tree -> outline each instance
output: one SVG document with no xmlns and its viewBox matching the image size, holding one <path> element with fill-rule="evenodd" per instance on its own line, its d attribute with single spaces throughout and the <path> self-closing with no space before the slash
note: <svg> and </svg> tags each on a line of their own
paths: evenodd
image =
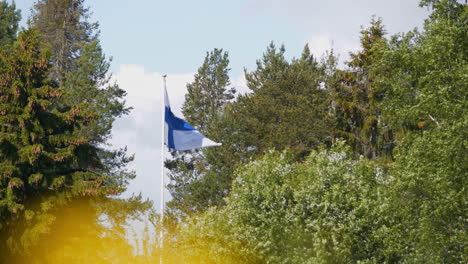
<svg viewBox="0 0 468 264">
<path fill-rule="evenodd" d="M 7 45 L 11 45 L 14 41 L 16 39 L 16 35 L 18 30 L 18 23 L 21 18 L 20 10 L 16 10 L 16 6 L 14 2 L 10 5 L 4 0 L 0 1 L 0 47 L 3 47 Z"/>
<path fill-rule="evenodd" d="M 120 89 L 118 85 L 110 83 L 111 76 L 108 75 L 110 64 L 105 58 L 101 46 L 97 40 L 94 40 L 84 45 L 80 56 L 75 61 L 77 68 L 75 71 L 66 74 L 66 80 L 62 83 L 61 87 L 67 91 L 67 95 L 60 102 L 60 106 L 65 108 L 71 105 L 83 102 L 88 102 L 90 108 L 100 115 L 98 119 L 85 130 L 80 132 L 97 144 L 106 142 L 109 138 L 114 120 L 122 115 L 127 114 L 130 109 L 126 108 L 122 99 L 126 94 L 125 90 Z"/>
<path fill-rule="evenodd" d="M 69 184 L 73 186 L 74 182 L 84 185 L 75 186 L 83 192 L 96 193 L 102 184 L 98 184 L 100 178 L 96 174 L 86 171 L 90 168 L 98 168 L 102 166 L 97 157 L 96 151 L 87 140 L 70 134 L 75 129 L 81 126 L 86 126 L 94 117 L 94 113 L 87 110 L 84 104 L 73 106 L 71 110 L 64 112 L 53 111 L 51 107 L 53 100 L 58 98 L 63 94 L 54 84 L 44 78 L 49 66 L 46 51 L 41 49 L 37 36 L 34 31 L 23 32 L 15 45 L 12 53 L 2 52 L 1 57 L 1 110 L 2 132 L 1 137 L 2 173 L 3 185 L 2 190 L 3 206 L 2 210 L 7 210 L 13 213 L 17 213 L 23 209 L 24 198 L 42 189 L 60 190 Z"/>
<path fill-rule="evenodd" d="M 383 45 L 379 51 L 380 60 L 375 66 L 375 71 L 382 72 L 378 84 L 382 90 L 386 90 L 388 94 L 382 105 L 390 118 L 391 124 L 401 130 L 419 133 L 423 130 L 428 130 L 438 127 L 447 127 L 463 121 L 466 114 L 467 80 L 465 74 L 468 56 L 466 52 L 468 45 L 466 38 L 467 18 L 468 7 L 455 1 L 443 0 L 445 1 L 422 1 L 423 4 L 433 3 L 433 11 L 424 26 L 424 32 L 412 31 L 402 35 L 394 37 L 387 45 Z"/>
<path fill-rule="evenodd" d="M 211 208 L 201 215 L 191 218 L 185 225 L 181 225 L 180 238 L 174 246 L 181 259 L 201 259 L 207 263 L 322 263 L 379 262 L 378 251 L 381 247 L 380 239 L 372 235 L 380 226 L 378 208 L 382 193 L 388 186 L 387 175 L 380 175 L 381 170 L 376 163 L 363 158 L 356 160 L 350 149 L 340 141 L 330 150 L 313 151 L 303 162 L 297 163 L 293 154 L 289 152 L 272 152 L 259 159 L 239 168 L 236 173 L 236 180 L 223 208 Z"/>
<path fill-rule="evenodd" d="M 394 180 L 388 194 L 389 202 L 383 215 L 388 215 L 390 228 L 385 236 L 386 254 L 394 257 L 396 261 L 403 260 L 416 263 L 430 262 L 435 263 L 463 263 L 467 261 L 466 246 L 468 239 L 466 235 L 466 224 L 463 220 L 466 213 L 465 190 L 467 174 L 466 136 L 467 82 L 466 73 L 468 57 L 467 24 L 468 7 L 456 1 L 445 0 L 441 1 L 422 1 L 421 5 L 427 5 L 433 8 L 431 15 L 425 22 L 423 32 L 413 31 L 395 37 L 387 44 L 381 46 L 378 50 L 380 59 L 374 69 L 382 73 L 377 84 L 387 91 L 387 96 L 382 103 L 383 109 L 389 115 L 392 126 L 403 132 L 398 137 L 399 146 L 396 150 L 395 164 L 391 170 Z"/>
<path fill-rule="evenodd" d="M 212 125 L 220 116 L 224 106 L 234 98 L 235 88 L 229 88 L 230 84 L 228 73 L 230 69 L 228 67 L 229 62 L 228 53 L 220 49 L 215 49 L 207 53 L 202 65 L 198 70 L 193 83 L 186 84 L 188 92 L 182 109 L 185 119 L 207 137 L 212 138 L 214 128 Z M 205 207 L 205 204 L 199 204 L 200 196 L 209 196 L 211 192 L 205 192 L 215 184 L 214 182 L 204 182 L 205 188 L 197 183 L 202 178 L 206 172 L 207 163 L 206 158 L 206 150 L 194 150 L 196 151 L 172 152 L 173 157 L 171 161 L 166 162 L 166 166 L 171 169 L 170 177 L 171 182 L 168 186 L 173 199 L 168 204 L 169 209 L 180 216 L 185 215 Z"/>
<path fill-rule="evenodd" d="M 382 216 L 387 224 L 380 236 L 384 238 L 384 255 L 390 260 L 417 263 L 429 262 L 434 263 L 463 263 L 467 261 L 466 246 L 468 239 L 466 232 L 466 223 L 463 219 L 466 214 L 466 197 L 464 188 L 468 174 L 468 160 L 466 156 L 466 135 L 460 125 L 448 128 L 436 128 L 431 131 L 424 131 L 421 135 L 411 136 L 411 146 L 403 146 L 398 149 L 395 163 L 390 172 L 394 179 L 387 192 L 388 202 L 384 203 Z"/>
<path fill-rule="evenodd" d="M 125 106 L 125 99 L 126 92 L 115 83 L 111 83 L 111 76 L 109 72 L 110 62 L 105 56 L 99 41 L 98 23 L 89 22 L 89 9 L 85 8 L 83 0 L 39 0 L 34 6 L 32 15 L 29 22 L 30 26 L 38 30 L 41 34 L 41 40 L 49 46 L 52 52 L 51 57 L 52 66 L 49 70 L 49 78 L 58 82 L 59 86 L 67 92 L 54 105 L 60 110 L 68 110 L 73 105 L 86 102 L 89 108 L 96 113 L 96 118 L 87 126 L 74 131 L 79 136 L 85 137 L 98 149 L 99 159 L 105 163 L 108 174 L 114 179 L 120 181 L 134 177 L 133 172 L 129 172 L 125 168 L 128 163 L 133 160 L 133 156 L 127 156 L 126 149 L 110 150 L 106 144 L 111 135 L 112 125 L 116 118 L 128 114 L 131 108 Z"/>
<path fill-rule="evenodd" d="M 128 178 L 111 172 L 120 168 L 110 167 L 99 155 L 99 150 L 84 136 L 73 132 L 91 124 L 96 115 L 85 103 L 76 104 L 66 111 L 60 111 L 53 105 L 65 91 L 58 88 L 55 82 L 47 79 L 48 67 L 48 51 L 42 48 L 36 32 L 31 30 L 21 33 L 11 52 L 4 51 L 0 53 L 0 227 L 1 244 L 0 245 L 0 263 L 33 263 L 70 262 L 95 256 L 94 260 L 101 259 L 104 264 L 111 252 L 104 253 L 99 249 L 105 245 L 127 251 L 131 258 L 131 246 L 127 243 L 123 227 L 129 216 L 136 216 L 139 212 L 148 210 L 150 203 L 141 201 L 141 197 L 136 197 L 126 200 L 106 198 L 110 196 L 120 194 L 125 188 Z M 107 220 L 107 225 L 101 225 L 103 215 Z"/>
<path fill-rule="evenodd" d="M 420 33 L 416 30 L 394 36 L 389 41 L 383 40 L 383 28 L 378 20 L 373 20 L 371 27 L 362 31 L 362 51 L 352 55 L 350 69 L 333 74 L 333 56 L 329 57 L 327 63 L 308 68 L 301 60 L 285 61 L 283 51 L 270 46 L 255 71 L 247 74 L 252 92 L 226 104 L 219 118 L 207 128 L 213 137 L 223 143 L 223 147 L 206 149 L 203 176 L 188 185 L 194 191 L 205 190 L 187 200 L 203 209 L 200 214 L 192 215 L 167 236 L 168 262 L 197 263 L 467 263 L 466 247 L 468 239 L 466 228 L 467 130 L 467 29 L 468 6 L 454 0 L 423 0 L 420 5 L 432 7 L 433 11 Z M 305 137 L 291 120 L 301 120 L 300 124 L 316 121 L 308 114 L 299 119 L 294 110 L 309 114 L 297 104 L 332 91 L 332 104 L 309 104 L 337 117 L 337 131 L 347 142 L 335 139 L 332 147 L 315 147 L 314 142 L 329 142 L 317 132 L 312 138 Z M 284 133 L 283 122 L 289 126 L 288 137 L 311 143 L 306 147 L 297 147 Z M 324 81 L 326 90 L 312 93 L 314 87 L 324 87 L 319 80 Z M 270 151 L 271 146 L 284 151 Z M 381 159 L 390 153 L 392 159 Z"/>
<path fill-rule="evenodd" d="M 257 69 L 250 73 L 246 71 L 246 78 L 252 93 L 238 96 L 234 102 L 225 102 L 222 110 L 206 126 L 207 135 L 224 144 L 220 147 L 210 148 L 203 151 L 203 159 L 182 168 L 192 174 L 182 174 L 180 184 L 172 187 L 183 189 L 184 196 L 174 196 L 175 200 L 168 205 L 179 203 L 184 213 L 191 213 L 205 210 L 210 206 L 224 205 L 224 198 L 229 192 L 233 178 L 233 173 L 236 167 L 252 158 L 256 158 L 272 148 L 279 150 L 289 148 L 295 153 L 297 158 L 303 157 L 313 149 L 330 139 L 328 132 L 331 126 L 328 110 L 329 101 L 327 91 L 321 88 L 321 84 L 325 77 L 324 67 L 317 63 L 306 46 L 300 59 L 295 59 L 290 63 L 284 59 L 284 46 L 278 51 L 272 42 L 262 59 L 257 62 Z"/>
<path fill-rule="evenodd" d="M 391 153 L 394 146 L 393 137 L 393 132 L 386 122 L 386 116 L 382 115 L 379 105 L 385 95 L 384 91 L 378 90 L 373 81 L 378 77 L 378 73 L 371 71 L 371 69 L 376 60 L 375 47 L 384 40 L 385 31 L 381 20 L 373 18 L 369 28 L 361 30 L 361 44 L 362 50 L 357 53 L 351 55 L 351 59 L 347 64 L 350 69 L 338 71 L 335 80 L 335 84 L 331 84 L 333 101 L 333 107 L 337 123 L 334 133 L 336 137 L 342 138 L 346 139 L 353 148 L 357 154 L 370 158 L 384 157 L 391 157 Z"/>
<path fill-rule="evenodd" d="M 13 47 L 13 52 L 3 51 L 0 56 L 0 110 L 0 123 L 1 127 L 0 142 L 0 176 L 0 211 L 3 233 L 7 225 L 14 223 L 21 215 L 30 220 L 34 219 L 43 224 L 51 220 L 46 212 L 63 203 L 73 196 L 92 196 L 104 194 L 118 194 L 123 186 L 113 184 L 102 171 L 105 167 L 98 157 L 98 150 L 85 138 L 74 135 L 74 130 L 87 125 L 97 116 L 82 103 L 73 106 L 67 111 L 59 111 L 51 106 L 63 93 L 54 83 L 46 79 L 49 64 L 47 51 L 41 48 L 36 32 L 31 30 L 22 33 Z M 43 215 L 34 217 L 35 213 L 42 206 Z M 34 200 L 40 203 L 38 207 L 32 206 Z"/>
<path fill-rule="evenodd" d="M 324 65 L 320 65 L 310 52 L 309 47 L 305 46 L 299 59 L 294 59 L 289 64 L 284 57 L 285 48 L 282 46 L 278 51 L 272 42 L 261 60 L 257 61 L 257 70 L 246 73 L 247 86 L 251 89 L 252 93 L 238 99 L 239 104 L 235 106 L 236 115 L 240 115 L 238 123 L 246 133 L 249 140 L 246 152 L 251 152 L 262 154 L 269 149 L 281 150 L 288 148 L 299 157 L 303 157 L 315 148 L 330 141 L 330 117 L 328 113 L 328 108 L 330 103 L 327 90 L 323 88 L 322 84 L 326 77 Z"/>
<path fill-rule="evenodd" d="M 198 129 L 201 133 L 207 133 L 207 127 L 219 114 L 223 106 L 234 98 L 235 88 L 229 88 L 230 84 L 228 63 L 229 65 L 228 53 L 220 49 L 216 49 L 206 54 L 205 60 L 195 76 L 194 82 L 187 84 L 187 93 L 185 97 L 185 101 L 182 108 L 182 112 L 187 121 Z"/>
<path fill-rule="evenodd" d="M 226 105 L 221 117 L 213 126 L 217 129 L 213 129 L 214 137 L 224 144 L 220 148 L 206 150 L 209 156 L 210 172 L 229 175 L 227 188 L 219 192 L 224 195 L 228 193 L 233 171 L 239 165 L 261 156 L 272 149 L 281 150 L 290 149 L 298 160 L 306 156 L 309 152 L 323 144 L 329 144 L 331 140 L 329 131 L 331 127 L 331 117 L 328 112 L 330 102 L 327 90 L 322 88 L 322 83 L 326 79 L 325 66 L 318 63 L 310 53 L 308 46 L 306 46 L 300 58 L 288 63 L 284 57 L 285 47 L 278 49 L 271 43 L 264 54 L 262 59 L 257 61 L 257 70 L 250 72 L 245 71 L 248 88 L 253 92 L 238 96 L 234 102 Z"/>
<path fill-rule="evenodd" d="M 41 40 L 50 45 L 52 53 L 51 57 L 52 67 L 50 70 L 50 75 L 51 79 L 61 81 L 65 80 L 66 74 L 77 69 L 76 60 L 81 54 L 84 45 L 98 38 L 98 23 L 93 23 L 89 22 L 89 10 L 83 6 L 84 0 L 38 0 L 36 4 L 34 5 L 29 23 L 31 27 L 37 29 L 41 33 Z"/>
<path fill-rule="evenodd" d="M 37 29 L 41 34 L 42 41 L 48 44 L 52 50 L 50 78 L 59 82 L 60 87 L 69 91 L 61 101 L 59 107 L 64 107 L 79 102 L 90 102 L 90 106 L 99 114 L 98 120 L 83 133 L 89 136 L 96 144 L 105 143 L 109 136 L 113 121 L 119 116 L 127 114 L 131 108 L 126 107 L 123 99 L 126 93 L 115 84 L 110 83 L 111 77 L 109 73 L 110 63 L 103 53 L 99 40 L 98 23 L 89 23 L 89 10 L 83 6 L 83 0 L 40 0 L 35 4 L 30 22 L 31 27 Z"/>
</svg>

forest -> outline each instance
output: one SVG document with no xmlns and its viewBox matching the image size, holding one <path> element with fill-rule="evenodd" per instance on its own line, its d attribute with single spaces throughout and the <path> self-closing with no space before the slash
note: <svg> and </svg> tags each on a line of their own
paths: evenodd
<svg viewBox="0 0 468 264">
<path fill-rule="evenodd" d="M 223 146 L 185 151 L 172 151 L 164 163 L 170 180 L 167 186 L 172 198 L 166 205 L 164 219 L 154 208 L 152 202 L 137 194 L 129 198 L 120 197 L 132 179 L 139 176 L 128 167 L 135 157 L 125 148 L 111 148 L 109 142 L 115 120 L 132 112 L 132 106 L 125 103 L 126 93 L 112 78 L 110 57 L 106 56 L 101 46 L 99 23 L 93 22 L 85 0 L 35 0 L 26 27 L 20 29 L 21 13 L 13 2 L 0 0 L 0 264 L 85 263 L 250 263 L 254 264 L 357 263 L 468 263 L 468 214 L 466 184 L 468 177 L 468 63 L 468 7 L 463 0 L 420 0 L 420 7 L 431 10 L 422 28 L 388 36 L 384 20 L 369 13 L 369 23 L 361 28 L 359 50 L 350 54 L 342 67 L 332 49 L 318 59 L 306 44 L 302 52 L 292 59 L 285 57 L 286 46 L 271 42 L 257 60 L 255 70 L 243 70 L 249 92 L 241 93 L 231 84 L 229 52 L 221 47 L 208 51 L 192 82 L 188 83 L 182 110 L 185 119 L 202 133 Z M 131 235 L 129 230 L 135 222 L 145 225 L 143 234 Z"/>
</svg>

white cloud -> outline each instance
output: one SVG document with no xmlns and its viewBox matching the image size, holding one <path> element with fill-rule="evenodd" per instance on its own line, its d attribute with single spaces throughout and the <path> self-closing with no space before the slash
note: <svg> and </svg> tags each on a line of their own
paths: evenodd
<svg viewBox="0 0 468 264">
<path fill-rule="evenodd" d="M 313 36 L 307 43 L 312 53 L 317 59 L 321 58 L 326 51 L 330 51 L 333 45 L 333 40 L 329 37 L 331 36 L 327 35 L 324 34 L 322 35 Z"/>
<path fill-rule="evenodd" d="M 358 37 L 353 39 L 341 37 L 334 36 L 328 33 L 321 33 L 323 34 L 314 35 L 306 41 L 313 55 L 319 60 L 323 57 L 326 52 L 333 49 L 334 53 L 339 57 L 340 66 L 343 66 L 343 62 L 349 60 L 349 52 L 356 52 L 359 48 L 359 41 Z"/>
<path fill-rule="evenodd" d="M 249 92 L 250 92 L 250 90 L 247 86 L 247 84 L 244 73 L 235 78 L 231 78 L 231 82 L 232 86 L 236 89 L 238 95 L 241 94 L 245 94 Z"/>
</svg>

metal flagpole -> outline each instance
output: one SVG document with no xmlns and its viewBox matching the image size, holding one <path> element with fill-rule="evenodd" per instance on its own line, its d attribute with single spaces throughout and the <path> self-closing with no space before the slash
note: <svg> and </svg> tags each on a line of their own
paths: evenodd
<svg viewBox="0 0 468 264">
<path fill-rule="evenodd" d="M 164 209 L 164 177 L 165 179 L 164 170 L 164 156 L 165 148 L 164 144 L 165 138 L 165 106 L 166 80 L 167 74 L 163 75 L 164 85 L 164 89 L 162 92 L 162 101 L 161 106 L 162 104 L 161 127 L 161 162 L 161 173 L 160 206 L 161 213 L 160 240 L 160 264 L 163 264 L 163 256 L 162 258 L 163 250 L 163 242 L 164 236 L 163 231 Z"/>
</svg>

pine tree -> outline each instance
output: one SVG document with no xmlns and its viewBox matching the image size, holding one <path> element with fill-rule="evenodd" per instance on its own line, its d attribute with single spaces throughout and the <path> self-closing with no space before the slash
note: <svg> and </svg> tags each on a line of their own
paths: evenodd
<svg viewBox="0 0 468 264">
<path fill-rule="evenodd" d="M 267 150 L 274 149 L 281 150 L 288 148 L 295 154 L 297 158 L 301 158 L 313 149 L 320 145 L 330 141 L 329 130 L 331 125 L 328 109 L 330 103 L 328 93 L 322 86 L 326 78 L 324 65 L 318 63 L 306 45 L 300 57 L 289 62 L 284 57 L 285 48 L 281 46 L 278 50 L 272 42 L 264 54 L 262 59 L 257 61 L 257 69 L 251 72 L 245 72 L 247 83 L 252 92 L 238 97 L 236 101 L 226 107 L 222 119 L 217 126 L 221 132 L 218 132 L 222 142 L 227 142 L 231 153 L 237 157 L 232 159 L 238 162 L 244 162 L 264 154 Z"/>
<path fill-rule="evenodd" d="M 183 113 L 186 120 L 205 135 L 211 138 L 213 128 L 212 124 L 218 119 L 224 106 L 234 98 L 235 88 L 229 88 L 230 84 L 228 73 L 230 69 L 228 67 L 229 62 L 228 53 L 220 49 L 215 49 L 207 53 L 202 65 L 198 70 L 193 83 L 186 84 L 188 92 L 183 105 Z M 193 183 L 205 176 L 207 164 L 205 154 L 207 150 L 195 150 L 182 152 L 172 151 L 172 159 L 165 164 L 172 171 L 169 175 L 171 182 L 168 186 L 173 199 L 167 204 L 172 212 L 178 215 L 183 214 L 187 214 L 205 206 L 197 203 L 198 195 L 209 196 L 205 189 L 209 188 L 213 188 L 214 182 L 206 182 L 204 187 Z"/>
<path fill-rule="evenodd" d="M 16 10 L 16 6 L 14 2 L 10 5 L 4 0 L 0 2 L 0 48 L 4 47 L 5 45 L 9 45 L 13 43 L 16 37 L 18 29 L 18 23 L 21 18 L 20 11 Z"/>
<path fill-rule="evenodd" d="M 187 84 L 187 92 L 182 110 L 183 114 L 187 121 L 203 133 L 207 133 L 207 126 L 218 116 L 220 111 L 225 104 L 234 98 L 235 88 L 228 88 L 230 84 L 228 73 L 230 69 L 228 67 L 229 62 L 228 53 L 220 49 L 215 49 L 207 54 L 202 65 L 198 70 L 193 83 Z"/>
<path fill-rule="evenodd" d="M 306 45 L 300 59 L 294 59 L 290 64 L 284 57 L 285 47 L 278 49 L 272 43 L 267 49 L 262 59 L 257 62 L 257 69 L 252 72 L 246 72 L 247 83 L 252 93 L 238 96 L 235 101 L 224 104 L 222 111 L 218 115 L 207 127 L 208 135 L 222 143 L 221 147 L 204 149 L 202 159 L 192 163 L 192 167 L 184 167 L 186 173 L 182 174 L 177 184 L 171 187 L 179 192 L 169 204 L 186 214 L 203 211 L 212 206 L 222 205 L 231 188 L 234 170 L 240 165 L 262 155 L 272 149 L 282 150 L 289 149 L 295 154 L 295 158 L 300 159 L 313 149 L 330 140 L 331 117 L 328 113 L 329 101 L 327 91 L 320 86 L 325 79 L 325 67 L 316 62 Z"/>
<path fill-rule="evenodd" d="M 310 52 L 309 47 L 305 46 L 300 58 L 294 59 L 289 64 L 284 57 L 284 46 L 278 52 L 272 43 L 264 55 L 263 60 L 257 62 L 257 69 L 251 73 L 246 72 L 247 85 L 253 92 L 240 100 L 243 106 L 240 110 L 245 131 L 249 133 L 252 140 L 247 148 L 259 154 L 269 149 L 275 149 L 280 150 L 288 148 L 299 157 L 303 156 L 320 145 L 330 140 L 329 136 L 330 118 L 328 114 L 329 99 L 327 90 L 322 87 L 326 75 L 324 65 L 320 65 Z"/>
</svg>

